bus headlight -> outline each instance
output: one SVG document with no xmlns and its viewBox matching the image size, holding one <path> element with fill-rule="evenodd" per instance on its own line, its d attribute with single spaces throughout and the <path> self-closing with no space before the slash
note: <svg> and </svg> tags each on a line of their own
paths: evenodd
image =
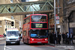
<svg viewBox="0 0 75 50">
<path fill-rule="evenodd" d="M 34 39 L 31 40 L 34 41 Z"/>
<path fill-rule="evenodd" d="M 34 39 L 32 38 L 29 39 L 32 41 L 34 41 Z"/>
<path fill-rule="evenodd" d="M 48 41 L 48 39 L 45 39 L 45 41 Z"/>
</svg>

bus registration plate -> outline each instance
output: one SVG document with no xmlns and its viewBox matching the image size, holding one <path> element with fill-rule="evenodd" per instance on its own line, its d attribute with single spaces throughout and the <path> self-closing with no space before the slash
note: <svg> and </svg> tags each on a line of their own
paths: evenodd
<svg viewBox="0 0 75 50">
<path fill-rule="evenodd" d="M 40 43 L 42 42 L 38 42 L 36 43 Z"/>
<path fill-rule="evenodd" d="M 11 44 L 14 43 L 16 42 L 11 42 Z"/>
</svg>

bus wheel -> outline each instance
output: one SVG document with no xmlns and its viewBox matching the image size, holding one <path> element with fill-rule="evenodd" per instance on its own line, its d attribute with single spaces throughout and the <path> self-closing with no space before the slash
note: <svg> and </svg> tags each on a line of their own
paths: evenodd
<svg viewBox="0 0 75 50">
<path fill-rule="evenodd" d="M 29 44 L 29 40 L 27 38 L 27 44 Z"/>
<path fill-rule="evenodd" d="M 44 42 L 42 45 L 46 45 Z"/>
<path fill-rule="evenodd" d="M 23 40 L 24 45 L 25 43 L 23 38 Z"/>
</svg>

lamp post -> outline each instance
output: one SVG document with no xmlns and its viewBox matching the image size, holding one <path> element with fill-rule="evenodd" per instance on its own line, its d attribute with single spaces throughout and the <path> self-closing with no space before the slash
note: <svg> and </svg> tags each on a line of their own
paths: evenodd
<svg viewBox="0 0 75 50">
<path fill-rule="evenodd" d="M 56 34 L 56 38 L 57 36 L 56 25 L 56 0 L 54 0 L 54 22 L 55 20 L 54 25 L 54 30 Z"/>
<path fill-rule="evenodd" d="M 7 27 L 7 20 L 5 18 L 5 33 L 6 35 Z"/>
<path fill-rule="evenodd" d="M 19 25 L 20 31 L 21 34 L 21 15 L 20 17 Z"/>
<path fill-rule="evenodd" d="M 7 20 L 5 18 L 6 28 L 7 30 Z"/>
</svg>

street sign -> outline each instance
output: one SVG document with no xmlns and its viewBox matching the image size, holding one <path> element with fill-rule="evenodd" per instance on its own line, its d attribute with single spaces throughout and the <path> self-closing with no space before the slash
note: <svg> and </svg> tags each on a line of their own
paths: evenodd
<svg viewBox="0 0 75 50">
<path fill-rule="evenodd" d="M 59 20 L 60 19 L 58 15 L 56 15 L 56 24 L 59 24 L 60 23 Z"/>
<path fill-rule="evenodd" d="M 56 20 L 56 24 L 59 24 L 59 20 Z"/>
<path fill-rule="evenodd" d="M 56 16 L 56 20 L 59 20 L 59 16 Z"/>
<path fill-rule="evenodd" d="M 70 23 L 70 27 L 73 28 L 75 27 L 75 23 Z"/>
</svg>

